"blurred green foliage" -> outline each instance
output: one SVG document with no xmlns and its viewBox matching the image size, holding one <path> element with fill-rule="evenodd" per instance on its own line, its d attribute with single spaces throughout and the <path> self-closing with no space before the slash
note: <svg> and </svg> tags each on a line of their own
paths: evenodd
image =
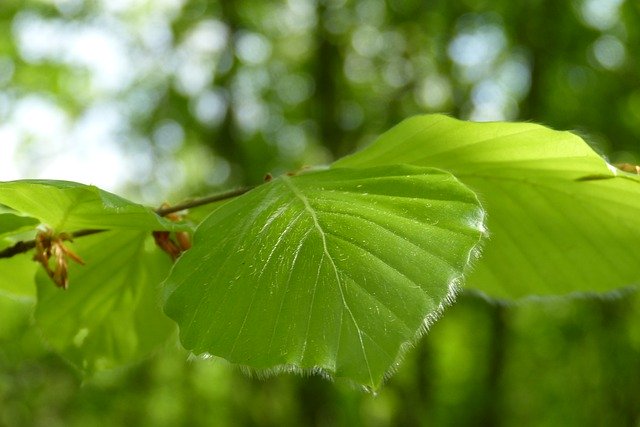
<svg viewBox="0 0 640 427">
<path fill-rule="evenodd" d="M 281 173 L 308 164 L 326 163 L 363 145 L 408 115 L 437 111 L 475 120 L 528 120 L 578 132 L 613 161 L 639 162 L 640 154 L 640 58 L 635 52 L 640 43 L 640 4 L 630 0 L 443 1 L 310 0 L 221 2 L 198 0 L 118 1 L 98 0 L 0 1 L 0 165 L 30 178 L 69 167 L 62 156 L 74 156 L 77 168 L 96 150 L 108 148 L 120 157 L 105 157 L 103 168 L 115 177 L 120 191 L 146 202 L 174 200 L 243 183 L 259 183 L 266 172 Z M 376 398 L 344 384 L 290 376 L 266 380 L 251 379 L 221 362 L 194 360 L 172 348 L 144 363 L 82 383 L 69 366 L 45 350 L 36 333 L 18 342 L 0 342 L 0 425 L 404 425 L 640 425 L 640 330 L 637 322 L 638 294 L 619 297 L 529 301 L 508 307 L 472 296 L 462 298 L 407 357 L 398 372 Z"/>
<path fill-rule="evenodd" d="M 187 355 L 173 347 L 134 367 L 104 374 L 83 383 L 64 362 L 40 348 L 37 337 L 25 337 L 24 342 L 8 344 L 0 354 L 0 426 L 84 426 L 88 425 L 211 426 L 259 425 L 265 426 L 312 425 L 392 426 L 399 425 L 538 425 L 542 426 L 595 425 L 637 426 L 640 409 L 640 330 L 636 322 L 640 299 L 638 294 L 626 293 L 625 297 L 532 300 L 512 306 L 496 304 L 474 296 L 462 297 L 407 356 L 399 369 L 376 397 L 341 382 L 332 383 L 318 377 L 300 378 L 289 374 L 269 379 L 253 379 L 221 361 L 195 359 L 185 362 Z"/>
<path fill-rule="evenodd" d="M 176 0 L 146 1 L 32 0 L 24 2 L 4 0 L 0 6 L 0 103 L 1 135 L 25 142 L 15 156 L 23 174 L 34 174 L 33 169 L 55 171 L 55 151 L 76 152 L 98 140 L 105 146 L 115 145 L 127 160 L 112 164 L 113 173 L 124 176 L 130 195 L 153 202 L 180 189 L 182 196 L 240 183 L 259 182 L 266 172 L 280 173 L 307 164 L 323 163 L 352 151 L 409 115 L 427 112 L 447 112 L 457 117 L 478 120 L 529 120 L 581 133 L 614 161 L 637 161 L 640 132 L 640 90 L 637 85 L 640 66 L 634 47 L 640 45 L 640 8 L 636 2 L 619 0 L 530 1 L 524 6 L 505 1 L 422 1 L 384 2 L 372 0 L 296 0 L 265 2 L 220 2 Z"/>
</svg>

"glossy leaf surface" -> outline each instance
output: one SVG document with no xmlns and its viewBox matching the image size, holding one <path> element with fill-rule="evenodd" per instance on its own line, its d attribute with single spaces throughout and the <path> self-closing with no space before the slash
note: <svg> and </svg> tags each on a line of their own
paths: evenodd
<svg viewBox="0 0 640 427">
<path fill-rule="evenodd" d="M 182 345 L 198 354 L 209 353 L 236 363 L 264 370 L 312 371 L 350 379 L 373 388 L 380 386 L 385 374 L 392 370 L 404 349 L 418 337 L 452 297 L 482 235 L 484 214 L 475 195 L 448 173 L 428 168 L 394 166 L 359 170 L 339 169 L 280 177 L 226 204 L 209 216 L 196 230 L 193 248 L 179 259 L 166 283 L 167 291 L 166 313 L 179 323 Z"/>
<path fill-rule="evenodd" d="M 636 246 L 640 238 L 640 182 L 632 176 L 613 169 L 580 138 L 572 133 L 556 131 L 532 123 L 475 123 L 459 121 L 445 116 L 432 115 L 414 117 L 403 122 L 383 135 L 369 147 L 335 163 L 335 167 L 364 167 L 400 163 L 442 168 L 448 170 L 478 193 L 487 211 L 490 236 L 483 251 L 483 256 L 469 276 L 466 286 L 496 297 L 514 298 L 535 294 L 565 294 L 578 291 L 606 291 L 640 283 L 640 254 Z"/>
<path fill-rule="evenodd" d="M 82 228 L 148 230 L 177 229 L 184 227 L 158 217 L 152 210 L 95 187 L 74 182 L 50 180 L 21 180 L 17 181 L 0 182 L 0 203 L 10 207 L 22 213 L 33 217 L 57 231 L 69 231 Z"/>
</svg>

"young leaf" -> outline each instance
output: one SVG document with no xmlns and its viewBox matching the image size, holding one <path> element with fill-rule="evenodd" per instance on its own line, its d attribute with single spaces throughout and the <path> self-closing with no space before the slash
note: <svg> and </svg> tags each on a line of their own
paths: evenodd
<svg viewBox="0 0 640 427">
<path fill-rule="evenodd" d="M 483 232 L 484 213 L 475 195 L 447 172 L 426 168 L 393 166 L 360 170 L 338 169 L 280 177 L 224 205 L 210 215 L 196 230 L 193 247 L 178 260 L 166 282 L 167 294 L 165 312 L 179 324 L 182 345 L 198 354 L 206 352 L 239 364 L 273 372 L 280 369 L 323 373 L 331 376 L 346 377 L 372 388 L 379 387 L 385 374 L 392 370 L 404 349 L 416 339 L 452 298 Z"/>
<path fill-rule="evenodd" d="M 41 270 L 37 276 L 38 302 L 35 314 L 36 323 L 51 346 L 86 373 L 114 367 L 144 357 L 165 340 L 176 327 L 163 314 L 160 308 L 158 285 L 165 277 L 170 267 L 170 259 L 155 247 L 149 232 L 113 231 L 85 237 L 76 241 L 73 250 L 85 260 L 84 266 L 71 263 L 69 267 L 71 282 L 68 290 L 61 292 Z"/>
<path fill-rule="evenodd" d="M 0 259 L 0 342 L 16 338 L 28 327 L 35 302 L 35 291 L 34 278 L 37 266 L 27 254 L 21 254 L 8 259 Z"/>
<path fill-rule="evenodd" d="M 442 115 L 430 115 L 408 119 L 386 133 L 370 146 L 360 152 L 335 162 L 334 167 L 364 167 L 401 163 L 447 169 L 478 193 L 487 211 L 490 236 L 483 251 L 483 255 L 466 282 L 468 287 L 496 297 L 515 298 L 533 294 L 565 294 L 578 291 L 606 291 L 640 283 L 640 258 L 637 246 L 640 236 L 640 181 L 622 172 L 616 172 L 579 137 L 570 133 L 555 131 L 532 123 L 475 123 L 459 121 Z"/>
<path fill-rule="evenodd" d="M 22 213 L 33 217 L 57 231 L 66 231 L 84 228 L 95 229 L 166 230 L 184 229 L 184 226 L 179 225 L 161 218 L 150 209 L 141 205 L 134 203 L 108 192 L 101 190 L 94 186 L 65 181 L 47 180 L 20 180 L 16 181 L 0 182 L 0 203 L 10 207 Z"/>
<path fill-rule="evenodd" d="M 0 212 L 0 237 L 6 236 L 19 233 L 23 231 L 35 228 L 38 225 L 39 221 L 33 218 L 14 214 L 15 213 Z"/>
</svg>

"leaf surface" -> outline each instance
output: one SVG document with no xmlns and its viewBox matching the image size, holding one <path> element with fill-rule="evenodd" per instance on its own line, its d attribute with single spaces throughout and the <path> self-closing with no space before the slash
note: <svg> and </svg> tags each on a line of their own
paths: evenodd
<svg viewBox="0 0 640 427">
<path fill-rule="evenodd" d="M 37 264 L 31 260 L 31 255 L 21 254 L 8 259 L 0 259 L 0 342 L 18 337 L 29 325 L 35 302 L 36 294 L 34 280 Z"/>
<path fill-rule="evenodd" d="M 211 214 L 196 230 L 193 247 L 178 260 L 166 282 L 167 293 L 165 312 L 179 324 L 182 345 L 198 354 L 208 353 L 236 363 L 267 371 L 288 370 L 324 373 L 331 376 L 346 377 L 372 388 L 379 387 L 385 374 L 393 369 L 403 350 L 417 338 L 453 297 L 458 284 L 482 235 L 484 214 L 475 195 L 448 173 L 428 168 L 395 166 L 360 170 L 338 169 L 279 178 L 227 203 Z"/>
<path fill-rule="evenodd" d="M 163 314 L 160 305 L 159 285 L 166 276 L 171 264 L 167 255 L 155 248 L 147 232 L 113 231 L 77 239 L 72 249 L 85 261 L 85 266 L 69 263 L 69 289 L 64 291 L 56 287 L 46 274 L 41 270 L 36 277 L 38 296 L 35 319 L 45 338 L 53 348 L 86 373 L 111 368 L 140 359 L 164 342 L 176 326 Z"/>
<path fill-rule="evenodd" d="M 640 283 L 640 252 L 637 245 L 640 240 L 640 182 L 637 177 L 613 169 L 580 138 L 568 132 L 555 131 L 532 123 L 477 123 L 465 122 L 439 115 L 412 117 L 384 134 L 370 146 L 361 151 L 336 162 L 333 167 L 365 167 L 401 163 L 442 168 L 449 171 L 477 192 L 487 211 L 489 236 L 483 251 L 483 256 L 467 279 L 466 286 L 495 297 L 516 298 L 534 294 L 542 295 L 563 294 L 580 291 L 607 291 Z"/>
<path fill-rule="evenodd" d="M 184 229 L 185 227 L 163 219 L 148 208 L 92 186 L 67 181 L 47 180 L 20 180 L 14 181 L 0 182 L 0 203 L 22 213 L 33 217 L 57 231 L 67 231 L 84 228 L 146 230 L 171 230 Z"/>
<path fill-rule="evenodd" d="M 38 225 L 39 221 L 34 218 L 18 215 L 12 213 L 0 212 L 0 237 L 6 236 L 19 233 L 23 231 L 35 228 Z"/>
</svg>

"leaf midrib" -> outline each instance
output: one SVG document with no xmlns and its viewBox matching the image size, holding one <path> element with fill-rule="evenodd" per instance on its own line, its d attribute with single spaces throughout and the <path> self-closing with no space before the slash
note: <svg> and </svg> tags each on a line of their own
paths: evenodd
<svg viewBox="0 0 640 427">
<path fill-rule="evenodd" d="M 322 228 L 318 220 L 317 214 L 310 204 L 307 198 L 294 184 L 289 176 L 283 176 L 282 181 L 289 189 L 303 204 L 305 209 L 309 214 L 313 220 L 314 226 L 321 238 L 323 249 L 323 256 L 327 257 L 334 271 L 338 288 L 340 292 L 342 302 L 350 317 L 356 329 L 362 352 L 371 384 L 375 384 L 363 340 L 363 332 L 346 300 L 340 275 L 334 260 L 329 251 L 326 239 L 326 234 Z"/>
</svg>

